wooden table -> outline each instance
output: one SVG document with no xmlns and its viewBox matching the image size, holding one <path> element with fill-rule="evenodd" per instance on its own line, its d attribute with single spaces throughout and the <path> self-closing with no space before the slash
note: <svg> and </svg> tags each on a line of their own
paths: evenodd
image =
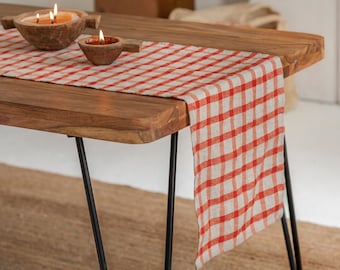
<svg viewBox="0 0 340 270">
<path fill-rule="evenodd" d="M 75 136 L 92 138 L 127 143 L 147 143 L 171 134 L 189 125 L 189 120 L 185 102 L 178 100 L 125 94 L 68 86 L 64 86 L 0 77 L 0 124 L 59 133 Z M 324 55 L 324 39 L 320 36 L 301 33 L 279 32 L 275 30 L 249 29 L 194 23 L 181 22 L 155 18 L 148 18 L 108 14 L 102 14 L 100 27 L 105 33 L 128 38 L 133 38 L 145 40 L 165 41 L 183 44 L 189 44 L 206 47 L 261 52 L 280 56 L 284 67 L 284 75 L 288 76 L 309 66 L 322 59 Z M 4 4 L 0 4 L 0 17 L 7 15 L 14 15 L 37 9 L 32 7 Z M 91 29 L 87 32 L 98 34 L 95 30 Z"/>
<path fill-rule="evenodd" d="M 167 232 L 165 269 L 171 269 L 171 256 L 173 213 L 177 136 L 179 130 L 189 125 L 188 112 L 184 101 L 172 99 L 126 94 L 61 85 L 50 84 L 10 78 L 0 77 L 0 124 L 64 134 L 76 137 L 84 181 L 98 254 L 101 269 L 106 269 L 105 257 L 103 252 L 100 233 L 85 155 L 81 138 L 84 137 L 126 143 L 145 143 L 154 141 L 168 135 L 172 135 L 171 145 Z M 273 30 L 238 28 L 216 25 L 171 21 L 164 19 L 138 17 L 108 14 L 102 14 L 100 27 L 105 34 L 151 41 L 161 41 L 224 49 L 260 52 L 280 56 L 284 70 L 284 75 L 287 77 L 310 66 L 324 57 L 324 42 L 323 37 L 304 33 L 280 32 Z M 4 4 L 0 4 L 0 17 L 8 15 L 17 15 L 21 13 L 38 9 L 33 7 Z M 295 219 L 293 205 L 291 200 L 290 207 L 291 217 Z M 297 225 L 292 226 L 293 238 L 297 239 L 297 234 L 293 235 Z M 88 29 L 87 33 L 97 35 L 97 31 Z M 290 191 L 290 179 L 287 183 L 287 190 Z M 298 251 L 298 247 L 295 251 L 296 258 Z M 299 265 L 298 257 L 295 264 Z M 289 200 L 292 194 L 288 194 Z"/>
</svg>

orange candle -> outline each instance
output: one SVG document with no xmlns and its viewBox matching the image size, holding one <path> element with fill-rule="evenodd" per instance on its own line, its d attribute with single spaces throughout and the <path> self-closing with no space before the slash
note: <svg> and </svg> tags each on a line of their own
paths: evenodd
<svg viewBox="0 0 340 270">
<path fill-rule="evenodd" d="M 36 14 L 36 16 L 32 16 L 21 19 L 25 22 L 31 23 L 34 24 L 51 24 L 52 22 L 55 24 L 60 24 L 70 22 L 76 19 L 79 19 L 79 17 L 76 13 L 72 12 L 60 11 L 57 15 L 56 20 L 54 19 L 54 15 L 51 10 L 50 13 L 52 14 L 47 13 L 43 14 Z"/>
<path fill-rule="evenodd" d="M 79 17 L 77 13 L 70 11 L 62 11 L 58 12 L 58 9 L 57 4 L 54 4 L 53 12 L 52 10 L 44 10 L 44 14 L 41 14 L 37 13 L 36 16 L 30 16 L 22 19 L 23 22 L 26 22 L 36 24 L 61 24 L 73 21 L 74 20 L 79 19 Z"/>
</svg>

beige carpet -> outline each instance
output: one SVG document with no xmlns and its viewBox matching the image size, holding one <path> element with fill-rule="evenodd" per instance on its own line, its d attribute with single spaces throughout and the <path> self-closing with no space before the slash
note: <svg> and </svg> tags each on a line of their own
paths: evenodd
<svg viewBox="0 0 340 270">
<path fill-rule="evenodd" d="M 78 269 L 87 270 L 98 269 L 96 256 L 82 182 L 78 179 L 36 171 L 21 169 L 0 164 L 0 270 Z M 162 269 L 165 220 L 166 196 L 138 190 L 127 187 L 111 185 L 94 181 L 94 189 L 109 269 L 123 270 L 128 269 L 151 270 Z M 232 251 L 218 257 L 202 269 L 234 270 L 239 269 L 255 270 L 262 269 L 289 269 L 280 221 L 252 238 L 244 244 Z M 299 222 L 299 229 L 304 269 L 318 270 L 340 269 L 340 229 L 330 228 Z M 177 198 L 176 203 L 174 256 L 173 270 L 193 270 L 197 241 L 197 232 L 193 202 Z"/>
</svg>

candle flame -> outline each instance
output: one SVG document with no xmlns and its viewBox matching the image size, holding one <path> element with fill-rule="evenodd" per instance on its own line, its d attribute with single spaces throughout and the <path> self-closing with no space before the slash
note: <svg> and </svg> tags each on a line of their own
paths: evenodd
<svg viewBox="0 0 340 270">
<path fill-rule="evenodd" d="M 38 12 L 36 15 L 36 22 L 39 23 L 40 16 Z"/>
<path fill-rule="evenodd" d="M 104 44 L 105 42 L 104 35 L 101 29 L 99 32 L 99 42 L 100 44 Z"/>
<path fill-rule="evenodd" d="M 49 13 L 50 18 L 52 25 L 54 22 L 54 16 L 51 10 Z"/>
<path fill-rule="evenodd" d="M 53 13 L 55 19 L 58 13 L 58 8 L 56 2 L 54 5 L 54 10 Z"/>
</svg>

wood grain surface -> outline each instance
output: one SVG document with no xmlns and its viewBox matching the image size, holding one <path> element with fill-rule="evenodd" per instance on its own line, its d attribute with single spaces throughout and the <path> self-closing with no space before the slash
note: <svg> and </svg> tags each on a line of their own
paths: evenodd
<svg viewBox="0 0 340 270">
<path fill-rule="evenodd" d="M 115 141 L 126 143 L 147 143 L 171 134 L 189 125 L 188 113 L 184 101 L 115 93 L 78 87 L 64 86 L 0 77 L 0 124 L 53 132 L 76 136 Z M 324 57 L 324 39 L 320 36 L 301 33 L 285 32 L 263 29 L 239 28 L 206 24 L 172 21 L 165 19 L 132 16 L 104 13 L 99 27 L 107 34 L 127 38 L 155 41 L 163 41 L 217 48 L 260 52 L 280 56 L 286 77 L 312 65 Z M 23 12 L 31 11 L 37 9 L 36 7 L 0 4 L 0 17 L 8 15 L 18 15 Z M 86 33 L 95 34 L 97 30 L 87 29 Z"/>
</svg>

